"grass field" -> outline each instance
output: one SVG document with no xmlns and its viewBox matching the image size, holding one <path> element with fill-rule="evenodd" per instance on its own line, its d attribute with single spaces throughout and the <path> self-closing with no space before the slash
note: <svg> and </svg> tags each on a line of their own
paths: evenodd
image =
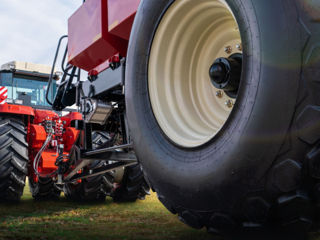
<svg viewBox="0 0 320 240">
<path fill-rule="evenodd" d="M 0 239 L 19 239 L 24 240 L 39 239 L 43 240 L 56 239 L 66 239 L 71 240 L 78 239 L 132 240 L 130 239 L 145 240 L 153 239 L 170 240 L 222 240 L 207 234 L 205 230 L 194 230 L 186 226 L 177 219 L 177 217 L 168 212 L 158 201 L 155 194 L 149 195 L 145 201 L 138 201 L 134 203 L 113 203 L 109 198 L 105 203 L 91 204 L 81 204 L 67 201 L 62 195 L 60 200 L 56 202 L 34 202 L 27 188 L 20 204 L 5 204 L 0 205 Z M 312 236 L 312 240 L 320 240 L 320 238 Z"/>
<path fill-rule="evenodd" d="M 138 201 L 134 203 L 124 203 L 120 204 L 114 203 L 109 198 L 105 203 L 91 204 L 82 204 L 70 202 L 63 197 L 58 202 L 34 202 L 29 192 L 29 188 L 26 187 L 21 203 L 12 205 L 8 204 L 4 205 L 0 205 L 0 239 L 82 239 L 117 239 L 121 240 L 132 239 L 162 239 L 160 240 L 171 239 L 191 240 L 198 239 L 202 240 L 211 239 L 217 239 L 207 234 L 204 230 L 200 231 L 194 230 L 186 226 L 177 219 L 177 217 L 169 213 L 159 202 L 154 193 L 144 201 Z"/>
</svg>

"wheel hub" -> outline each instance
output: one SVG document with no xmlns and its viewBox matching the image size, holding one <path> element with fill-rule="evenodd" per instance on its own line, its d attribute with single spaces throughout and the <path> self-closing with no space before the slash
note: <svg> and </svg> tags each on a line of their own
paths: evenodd
<svg viewBox="0 0 320 240">
<path fill-rule="evenodd" d="M 155 118 L 162 131 L 172 142 L 181 147 L 190 148 L 200 147 L 213 139 L 223 127 L 233 110 L 235 99 L 239 85 L 241 70 L 241 61 L 236 58 L 242 51 L 242 43 L 238 25 L 234 16 L 225 0 L 213 0 L 187 1 L 181 0 L 173 3 L 163 16 L 154 36 L 148 64 L 148 84 L 150 101 Z M 212 67 L 216 60 L 221 58 L 220 62 Z M 209 68 L 211 73 L 208 75 Z"/>
<path fill-rule="evenodd" d="M 216 59 L 212 66 L 211 66 L 209 70 L 209 74 L 212 84 L 217 88 L 225 91 L 227 95 L 233 98 L 237 98 L 236 97 L 239 87 L 241 77 L 242 61 L 242 54 L 235 54 L 227 58 L 220 58 Z"/>
</svg>

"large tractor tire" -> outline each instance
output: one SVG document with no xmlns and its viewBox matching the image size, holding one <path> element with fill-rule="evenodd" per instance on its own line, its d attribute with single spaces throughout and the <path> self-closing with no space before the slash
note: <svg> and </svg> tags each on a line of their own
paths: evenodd
<svg viewBox="0 0 320 240">
<path fill-rule="evenodd" d="M 32 197 L 36 200 L 41 201 L 54 200 L 58 200 L 61 194 L 61 190 L 52 179 L 47 177 L 48 178 L 39 177 L 37 182 L 34 182 L 32 178 L 30 176 L 29 181 L 29 186 Z"/>
<path fill-rule="evenodd" d="M 291 229 L 295 232 L 304 233 L 317 227 L 320 198 L 320 52 L 320 1 L 280 0 L 261 1 L 257 0 L 146 0 L 141 2 L 131 34 L 127 59 L 126 80 L 126 99 L 128 122 L 136 153 L 152 187 L 158 194 L 160 201 L 173 213 L 178 214 L 182 221 L 195 228 L 206 227 L 209 231 L 222 234 L 249 229 L 261 229 L 265 227 Z"/>
<path fill-rule="evenodd" d="M 28 145 L 26 141 L 26 132 L 24 123 L 19 119 L 8 116 L 0 116 L 0 201 L 4 201 L 13 202 L 19 201 L 22 195 L 25 184 L 25 180 L 28 173 Z"/>
</svg>

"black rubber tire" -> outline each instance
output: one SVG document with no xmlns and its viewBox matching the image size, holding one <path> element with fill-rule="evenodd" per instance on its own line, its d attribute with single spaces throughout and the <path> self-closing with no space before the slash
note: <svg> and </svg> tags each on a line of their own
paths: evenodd
<svg viewBox="0 0 320 240">
<path fill-rule="evenodd" d="M 143 0 L 140 5 L 131 34 L 127 58 L 126 79 L 126 99 L 128 122 L 136 153 L 153 188 L 158 194 L 160 201 L 173 213 L 177 213 L 182 221 L 195 228 L 207 227 L 210 232 L 227 233 L 232 230 L 259 229 L 270 226 L 274 229 L 277 226 L 303 233 L 317 227 L 317 221 L 320 217 L 314 210 L 320 203 L 320 112 L 320 1 L 280 0 L 261 1 L 253 0 L 226 0 L 239 24 L 244 52 L 244 62 L 242 79 L 238 97 L 232 114 L 219 134 L 207 144 L 195 149 L 185 149 L 172 144 L 161 130 L 153 114 L 148 93 L 148 60 L 154 35 L 161 19 L 174 0 Z"/>
<path fill-rule="evenodd" d="M 82 180 L 82 183 L 66 184 L 64 188 L 65 196 L 69 199 L 75 201 L 104 201 L 107 196 L 111 196 L 115 202 L 133 202 L 139 199 L 144 199 L 145 195 L 149 194 L 149 188 L 144 178 L 140 165 L 136 165 L 125 168 L 123 177 L 121 183 L 115 183 L 114 172 L 109 172 L 105 174 Z M 94 150 L 103 147 L 108 147 L 109 138 L 108 134 L 101 132 L 94 132 L 92 140 Z M 86 170 L 89 170 L 107 165 L 107 162 L 102 162 L 96 161 Z"/>
<path fill-rule="evenodd" d="M 1 115 L 0 118 L 0 201 L 16 202 L 19 201 L 23 193 L 24 188 L 25 184 L 25 180 L 28 173 L 28 145 L 26 141 L 26 132 L 24 123 L 22 120 L 8 116 Z"/>
<path fill-rule="evenodd" d="M 58 200 L 61 194 L 61 191 L 56 184 L 52 179 L 53 178 L 45 178 L 39 177 L 38 182 L 34 182 L 32 178 L 30 176 L 29 181 L 29 187 L 33 198 L 38 201 L 54 200 Z"/>
<path fill-rule="evenodd" d="M 137 199 L 142 200 L 144 200 L 146 195 L 149 195 L 150 188 L 144 177 L 143 172 L 139 164 L 131 166 L 125 168 L 124 175 L 122 181 L 119 186 L 114 189 L 112 196 L 114 201 L 117 202 L 133 202 L 137 200 Z"/>
<path fill-rule="evenodd" d="M 111 196 L 115 202 L 133 202 L 137 200 L 137 199 L 144 200 L 145 196 L 149 194 L 150 187 L 145 180 L 140 164 L 135 165 L 131 166 L 125 168 L 121 183 L 114 183 L 111 193 L 112 192 Z M 93 132 L 93 147 L 96 148 L 103 147 L 107 147 L 106 144 L 108 141 L 108 134 L 101 132 Z"/>
<path fill-rule="evenodd" d="M 112 172 L 107 172 L 106 174 L 100 175 L 84 179 L 79 183 L 71 183 L 65 184 L 64 188 L 64 192 L 67 199 L 74 201 L 104 201 L 107 196 L 111 196 L 113 190 L 114 184 L 114 177 Z M 96 149 L 103 147 L 108 144 L 109 139 L 107 134 L 96 132 L 94 132 L 92 138 L 93 148 Z M 91 165 L 86 168 L 86 171 L 97 168 L 107 165 L 107 162 L 94 161 Z"/>
<path fill-rule="evenodd" d="M 112 173 L 105 173 L 105 174 L 92 177 L 86 179 L 82 179 L 81 183 L 68 183 L 64 185 L 64 193 L 67 199 L 74 201 L 105 201 L 106 196 L 110 196 L 113 188 L 113 177 Z M 107 165 L 107 162 L 95 161 L 91 165 L 87 167 L 86 171 L 87 170 L 98 168 Z"/>
</svg>

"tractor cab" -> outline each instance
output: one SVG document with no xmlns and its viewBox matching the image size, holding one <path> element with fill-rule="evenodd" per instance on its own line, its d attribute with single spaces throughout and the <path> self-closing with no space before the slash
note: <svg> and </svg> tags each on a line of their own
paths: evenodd
<svg viewBox="0 0 320 240">
<path fill-rule="evenodd" d="M 46 93 L 49 79 L 51 71 L 51 67 L 46 65 L 29 63 L 25 62 L 20 62 L 15 61 L 7 63 L 1 66 L 0 71 L 0 87 L 3 87 L 2 103 L 13 104 L 18 105 L 29 106 L 33 108 L 40 108 L 49 109 L 50 107 L 46 100 Z M 55 81 L 54 81 L 49 93 L 49 98 L 53 98 L 51 97 L 54 96 L 56 89 L 56 85 Z"/>
</svg>

